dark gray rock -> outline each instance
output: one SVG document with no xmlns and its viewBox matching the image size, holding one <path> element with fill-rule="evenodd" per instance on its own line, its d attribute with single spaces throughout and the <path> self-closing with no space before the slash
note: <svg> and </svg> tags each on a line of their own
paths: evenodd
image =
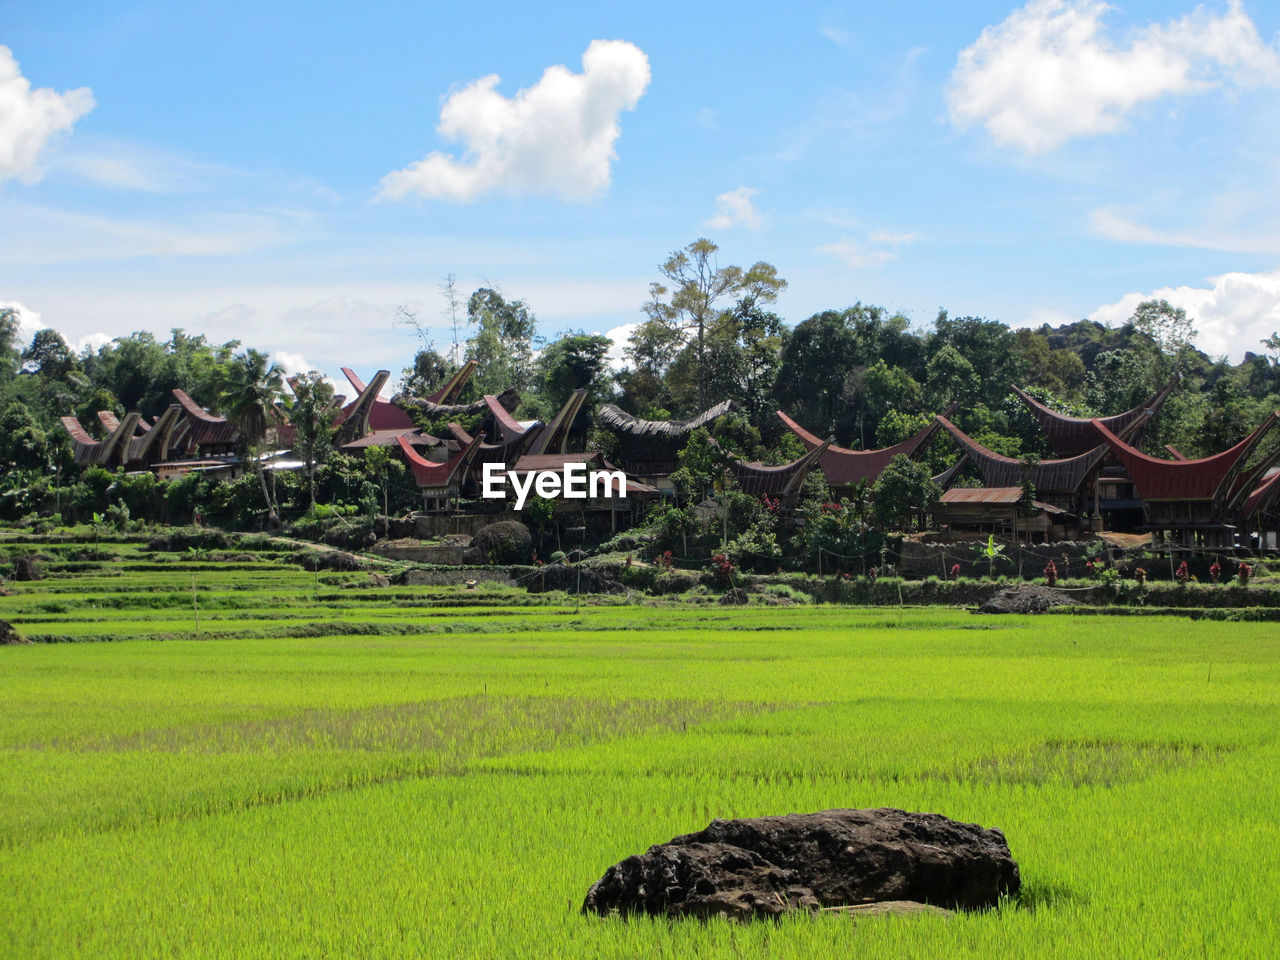
<svg viewBox="0 0 1280 960">
<path fill-rule="evenodd" d="M 493 564 L 497 565 L 528 564 L 532 559 L 532 537 L 528 528 L 518 521 L 499 521 L 480 528 L 473 536 L 471 546 L 465 556 L 465 562 L 473 564 Z"/>
<path fill-rule="evenodd" d="M 14 560 L 13 575 L 13 580 L 20 582 L 26 582 L 37 581 L 43 578 L 43 573 L 33 557 L 18 557 Z"/>
<path fill-rule="evenodd" d="M 783 912 L 907 900 L 948 908 L 971 909 L 990 907 L 1020 888 L 1019 872 L 1001 832 L 931 814 L 884 808 L 868 810 L 835 810 L 785 816 L 713 821 L 705 830 L 675 838 L 610 867 L 588 892 L 582 912 L 712 917 L 720 915 L 738 919 L 775 916 Z"/>
<path fill-rule="evenodd" d="M 30 643 L 30 641 L 20 635 L 14 627 L 8 621 L 0 620 L 0 645 L 13 645 Z"/>
</svg>

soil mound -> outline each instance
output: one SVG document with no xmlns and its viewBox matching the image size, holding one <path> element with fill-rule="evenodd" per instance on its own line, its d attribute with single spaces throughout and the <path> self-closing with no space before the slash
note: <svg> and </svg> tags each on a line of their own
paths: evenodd
<svg viewBox="0 0 1280 960">
<path fill-rule="evenodd" d="M 1031 614 L 1044 613 L 1056 606 L 1080 605 L 1078 600 L 1061 590 L 1034 584 L 1024 584 L 1000 590 L 978 608 L 977 612 L 987 614 Z"/>
</svg>

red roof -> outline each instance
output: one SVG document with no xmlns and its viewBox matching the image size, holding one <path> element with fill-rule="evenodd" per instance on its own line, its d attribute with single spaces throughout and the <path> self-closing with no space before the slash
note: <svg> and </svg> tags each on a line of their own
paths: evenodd
<svg viewBox="0 0 1280 960">
<path fill-rule="evenodd" d="M 416 425 L 408 413 L 390 402 L 376 396 L 370 401 L 368 427 L 372 431 L 403 429 L 415 429 Z M 340 423 L 346 420 L 360 402 L 360 395 L 364 393 L 367 385 L 349 368 L 343 366 L 342 371 L 357 393 L 357 399 L 343 408 L 342 414 L 338 421 Z"/>
<path fill-rule="evenodd" d="M 238 430 L 224 418 L 212 416 L 195 402 L 186 392 L 175 387 L 172 392 L 187 415 L 187 420 L 189 424 L 188 443 L 198 446 L 235 444 L 239 438 Z"/>
<path fill-rule="evenodd" d="M 1085 454 L 1069 458 L 1041 461 L 1029 467 L 1021 460 L 997 454 L 967 435 L 944 417 L 937 417 L 938 422 L 950 432 L 973 462 L 987 487 L 992 488 L 1020 486 L 1024 475 L 1028 475 L 1038 494 L 1073 494 L 1077 492 L 1089 474 L 1107 454 L 1107 447 L 1101 444 Z"/>
<path fill-rule="evenodd" d="M 900 454 L 912 457 L 928 443 L 939 425 L 935 420 L 915 435 L 893 446 L 870 450 L 856 450 L 830 444 L 820 458 L 819 465 L 829 485 L 836 486 L 846 486 L 862 481 L 874 482 L 896 455 Z M 822 445 L 822 441 L 779 410 L 776 414 L 800 440 L 807 450 L 813 450 Z M 954 410 L 954 404 L 946 411 L 947 415 Z"/>
<path fill-rule="evenodd" d="M 1165 461 L 1145 454 L 1117 437 L 1098 420 L 1093 421 L 1133 480 L 1139 496 L 1148 501 L 1213 500 L 1226 488 L 1226 484 L 1276 422 L 1277 414 L 1272 412 L 1256 430 L 1238 444 L 1213 456 L 1195 460 Z"/>
<path fill-rule="evenodd" d="M 1032 414 L 1040 423 L 1045 432 L 1051 448 L 1058 457 L 1068 458 L 1082 454 L 1105 442 L 1103 438 L 1093 426 L 1095 419 L 1069 416 L 1053 410 L 1031 397 L 1015 385 L 1012 390 L 1029 408 Z M 1172 380 L 1148 401 L 1120 414 L 1104 418 L 1095 418 L 1107 429 L 1122 436 L 1142 418 L 1154 416 L 1172 391 L 1177 381 Z M 1140 431 L 1146 427 L 1139 424 L 1134 431 L 1133 441 L 1140 442 Z"/>
<path fill-rule="evenodd" d="M 795 498 L 806 475 L 817 463 L 832 441 L 827 440 L 798 459 L 782 465 L 765 465 L 759 462 L 750 462 L 732 458 L 730 468 L 743 492 L 756 496 L 773 496 Z"/>
<path fill-rule="evenodd" d="M 475 439 L 464 449 L 443 463 L 429 461 L 419 455 L 407 438 L 402 435 L 396 438 L 418 486 L 428 488 L 456 487 L 479 446 L 479 438 Z"/>
</svg>

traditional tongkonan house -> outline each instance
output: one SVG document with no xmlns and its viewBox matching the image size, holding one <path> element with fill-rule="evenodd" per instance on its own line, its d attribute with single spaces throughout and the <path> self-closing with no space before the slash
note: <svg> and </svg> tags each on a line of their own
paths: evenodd
<svg viewBox="0 0 1280 960">
<path fill-rule="evenodd" d="M 666 493 L 674 492 L 668 477 L 679 467 L 678 457 L 693 430 L 713 424 L 719 418 L 740 408 L 731 400 L 725 400 L 691 418 L 684 420 L 647 420 L 636 417 L 611 404 L 602 405 L 598 411 L 598 422 L 618 437 L 617 461 L 628 474 Z"/>
<path fill-rule="evenodd" d="M 1265 469 L 1274 456 L 1246 471 L 1247 461 L 1274 425 L 1278 415 L 1272 412 L 1256 430 L 1238 444 L 1213 456 L 1194 460 L 1162 460 L 1143 453 L 1111 432 L 1097 419 L 1093 423 L 1107 440 L 1112 451 L 1127 471 L 1143 504 L 1145 529 L 1161 533 L 1183 545 L 1234 546 L 1236 527 L 1232 522 L 1240 506 L 1247 503 L 1251 492 L 1256 491 L 1259 468 Z"/>
<path fill-rule="evenodd" d="M 824 445 L 824 451 L 819 460 L 819 466 L 834 497 L 853 497 L 855 488 L 862 483 L 874 484 L 882 472 L 896 456 L 901 455 L 914 459 L 925 450 L 938 428 L 938 421 L 933 421 L 917 434 L 889 447 L 869 450 L 856 450 L 835 445 L 831 440 L 824 442 L 779 410 L 776 415 L 795 434 L 806 449 L 811 451 Z M 956 404 L 951 404 L 942 416 L 948 416 L 954 411 Z"/>
</svg>

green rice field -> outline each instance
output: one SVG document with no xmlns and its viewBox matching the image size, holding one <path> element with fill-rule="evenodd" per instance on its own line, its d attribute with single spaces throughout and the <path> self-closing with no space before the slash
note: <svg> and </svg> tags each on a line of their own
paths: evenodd
<svg viewBox="0 0 1280 960">
<path fill-rule="evenodd" d="M 606 603 L 575 605 L 508 587 L 370 587 L 367 573 L 312 574 L 267 551 L 237 560 L 80 545 L 45 547 L 47 579 L 8 585 L 0 617 L 38 643 L 0 648 L 0 956 L 16 958 L 389 958 L 1274 957 L 1280 954 L 1280 625 L 1147 617 L 979 617 L 962 610 Z M 602 919 L 578 913 L 586 888 L 617 860 L 719 818 L 876 805 L 934 812 L 1003 829 L 1023 874 L 1023 893 L 994 911 L 945 917 L 793 916 L 775 924 Z"/>
</svg>

